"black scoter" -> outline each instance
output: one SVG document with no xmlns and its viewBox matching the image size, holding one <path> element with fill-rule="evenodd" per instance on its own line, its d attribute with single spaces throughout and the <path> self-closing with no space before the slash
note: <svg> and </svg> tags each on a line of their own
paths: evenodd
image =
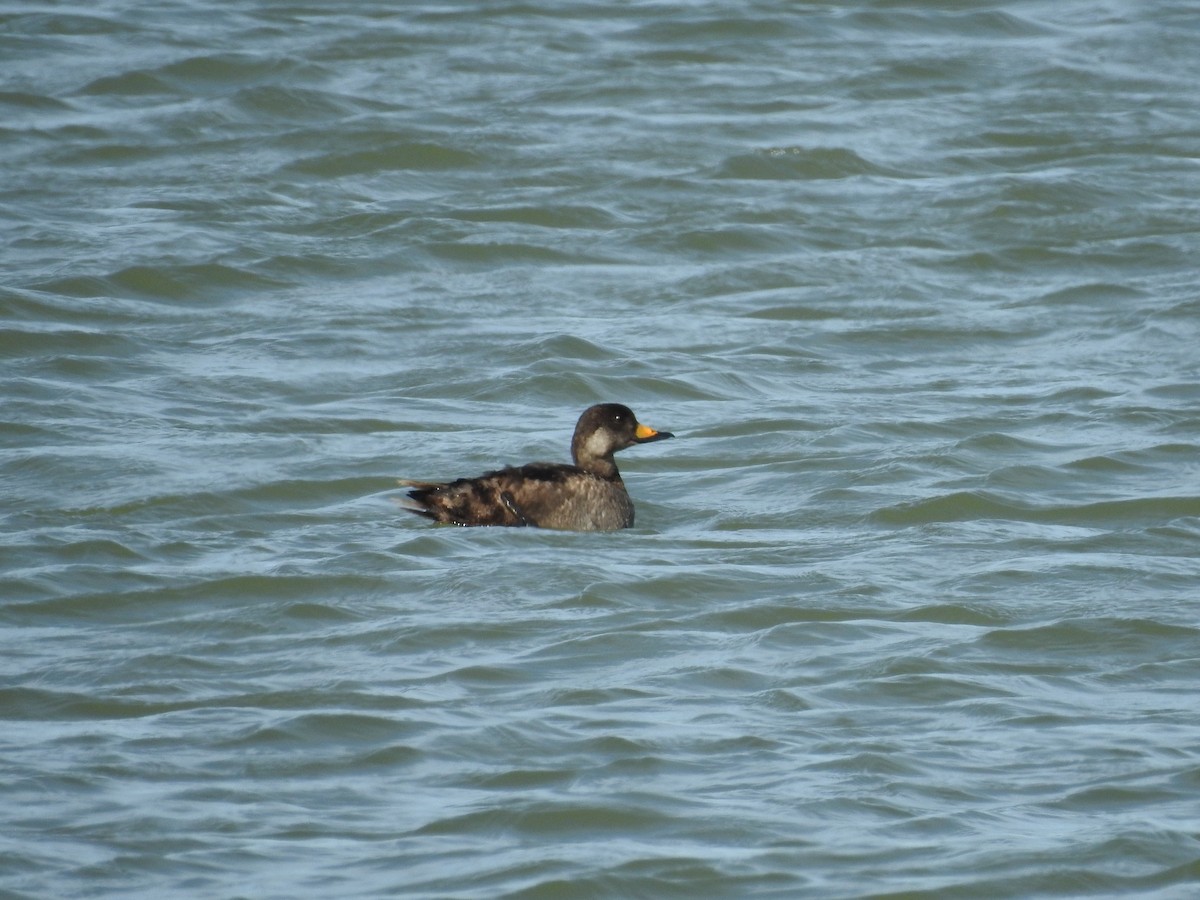
<svg viewBox="0 0 1200 900">
<path fill-rule="evenodd" d="M 675 436 L 639 423 L 631 409 L 618 403 L 597 404 L 584 411 L 577 423 L 571 445 L 574 465 L 539 462 L 496 470 L 474 478 L 465 478 L 442 484 L 404 480 L 399 483 L 410 488 L 405 508 L 438 522 L 469 526 L 526 526 L 579 531 L 608 531 L 633 526 L 635 510 L 613 459 L 614 453 L 636 444 L 652 442 Z"/>
</svg>

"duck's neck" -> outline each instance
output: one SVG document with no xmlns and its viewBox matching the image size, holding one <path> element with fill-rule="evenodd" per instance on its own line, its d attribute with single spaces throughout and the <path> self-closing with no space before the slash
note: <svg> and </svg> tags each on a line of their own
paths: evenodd
<svg viewBox="0 0 1200 900">
<path fill-rule="evenodd" d="M 573 454 L 575 465 L 584 471 L 606 480 L 618 483 L 623 483 L 617 467 L 612 457 L 595 457 L 579 454 Z"/>
</svg>

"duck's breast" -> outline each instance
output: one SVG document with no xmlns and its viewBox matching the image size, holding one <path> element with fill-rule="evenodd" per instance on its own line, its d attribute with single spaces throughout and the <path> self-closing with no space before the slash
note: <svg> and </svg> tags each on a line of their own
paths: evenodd
<svg viewBox="0 0 1200 900">
<path fill-rule="evenodd" d="M 587 531 L 607 531 L 630 527 L 634 521 L 633 505 L 622 483 L 606 480 L 575 469 L 555 483 L 524 481 L 521 490 L 512 493 L 516 503 L 525 513 L 530 522 L 544 528 Z"/>
</svg>

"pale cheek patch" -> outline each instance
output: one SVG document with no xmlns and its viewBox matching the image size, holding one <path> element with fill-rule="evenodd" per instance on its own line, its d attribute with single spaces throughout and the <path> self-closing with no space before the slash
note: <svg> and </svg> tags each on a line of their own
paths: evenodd
<svg viewBox="0 0 1200 900">
<path fill-rule="evenodd" d="M 611 451 L 611 445 L 605 432 L 601 431 L 590 435 L 586 441 L 584 447 L 588 454 L 594 457 L 601 457 Z"/>
</svg>

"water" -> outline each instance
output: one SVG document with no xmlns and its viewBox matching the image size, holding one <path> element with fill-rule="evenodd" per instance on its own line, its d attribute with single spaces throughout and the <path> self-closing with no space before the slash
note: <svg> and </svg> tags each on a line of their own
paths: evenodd
<svg viewBox="0 0 1200 900">
<path fill-rule="evenodd" d="M 102 0 L 84 11 L 49 2 L 0 6 L 0 225 L 2 229 L 0 511 L 0 894 L 6 897 L 867 897 L 1192 896 L 1200 879 L 1200 318 L 1195 9 L 1183 2 L 850 4 L 578 3 L 139 4 Z M 622 401 L 678 439 L 622 454 L 638 526 L 610 535 L 433 527 L 395 507 L 395 479 L 470 475 L 501 463 L 563 458 L 578 411 L 597 400 Z"/>
</svg>

